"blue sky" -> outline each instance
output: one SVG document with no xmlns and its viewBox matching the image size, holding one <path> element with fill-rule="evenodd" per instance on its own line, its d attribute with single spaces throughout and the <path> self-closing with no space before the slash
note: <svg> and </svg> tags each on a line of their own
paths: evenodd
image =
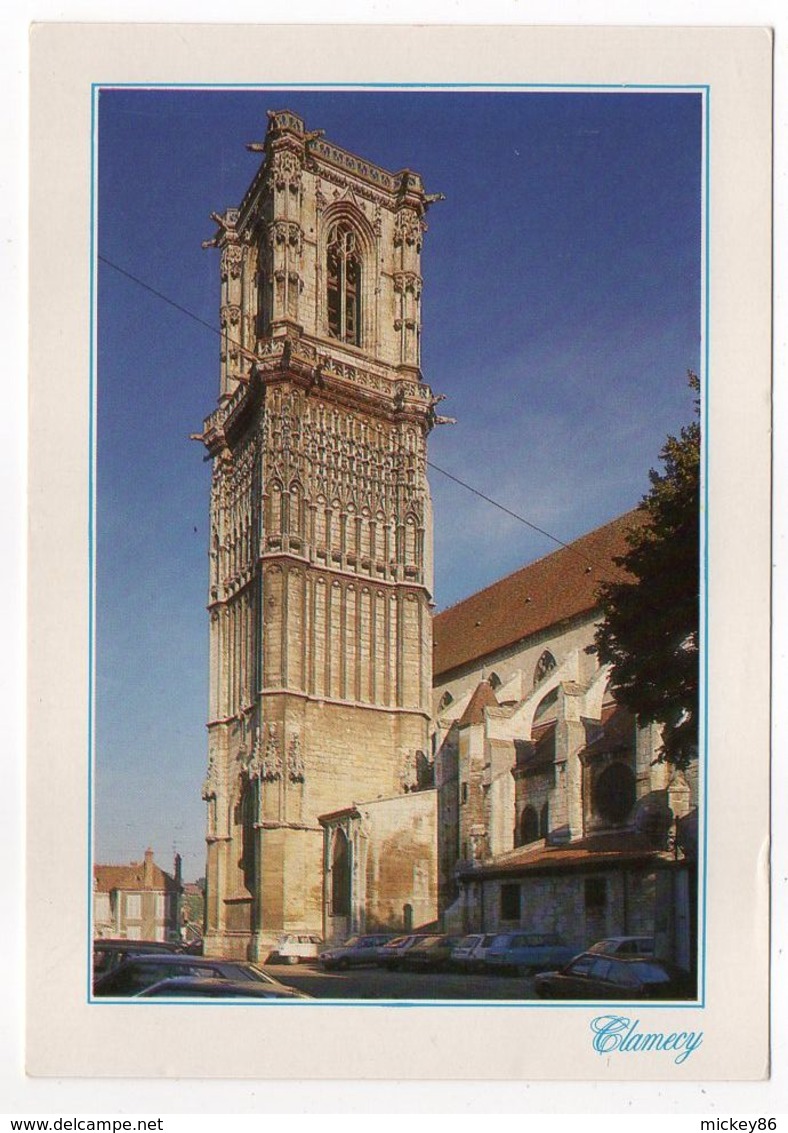
<svg viewBox="0 0 788 1133">
<path fill-rule="evenodd" d="M 566 542 L 632 507 L 643 496 L 666 434 L 677 430 L 693 413 L 685 372 L 700 367 L 701 169 L 701 96 L 696 92 L 387 92 L 102 90 L 98 116 L 98 253 L 218 328 L 218 253 L 200 248 L 215 229 L 209 214 L 238 204 L 261 159 L 243 146 L 265 136 L 267 109 L 290 107 L 340 145 L 394 171 L 409 166 L 422 174 L 428 191 L 447 195 L 429 211 L 423 258 L 422 373 L 458 424 L 433 431 L 429 459 Z M 199 792 L 206 766 L 208 467 L 201 446 L 188 439 L 217 402 L 219 337 L 102 262 L 98 264 L 95 860 L 121 862 L 139 858 L 149 844 L 165 868 L 178 847 L 188 880 L 204 873 L 204 814 Z M 556 546 L 433 470 L 437 609 L 443 608 Z"/>
</svg>

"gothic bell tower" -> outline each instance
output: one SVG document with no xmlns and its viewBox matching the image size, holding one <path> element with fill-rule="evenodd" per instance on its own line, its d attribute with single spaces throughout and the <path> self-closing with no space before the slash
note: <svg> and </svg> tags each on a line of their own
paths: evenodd
<svg viewBox="0 0 788 1133">
<path fill-rule="evenodd" d="M 221 251 L 221 373 L 219 402 L 200 434 L 213 461 L 211 499 L 209 764 L 203 794 L 208 805 L 206 951 L 213 954 L 265 957 L 281 930 L 322 928 L 323 835 L 317 818 L 361 800 L 392 797 L 412 787 L 428 752 L 431 676 L 431 508 L 425 469 L 427 435 L 435 422 L 435 400 L 420 374 L 421 251 L 427 207 L 439 197 L 426 195 L 420 177 L 408 169 L 393 174 L 338 147 L 290 111 L 270 112 L 265 142 L 249 145 L 263 160 L 239 207 L 214 215 L 218 229 L 207 245 Z"/>
</svg>

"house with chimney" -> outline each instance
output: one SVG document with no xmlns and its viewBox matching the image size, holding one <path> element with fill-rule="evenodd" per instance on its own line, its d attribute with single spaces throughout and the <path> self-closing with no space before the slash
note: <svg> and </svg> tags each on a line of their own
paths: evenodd
<svg viewBox="0 0 788 1133">
<path fill-rule="evenodd" d="M 94 864 L 93 893 L 93 934 L 95 938 L 115 938 L 158 941 L 181 939 L 181 909 L 183 889 L 181 878 L 181 858 L 175 854 L 173 873 L 169 874 L 155 863 L 153 850 L 149 848 L 145 852 L 143 861 L 120 865 Z"/>
</svg>

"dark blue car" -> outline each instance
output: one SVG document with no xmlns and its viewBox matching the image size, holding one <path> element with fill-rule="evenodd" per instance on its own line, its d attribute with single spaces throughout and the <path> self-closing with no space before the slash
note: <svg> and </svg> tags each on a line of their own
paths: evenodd
<svg viewBox="0 0 788 1133">
<path fill-rule="evenodd" d="M 577 953 L 577 948 L 567 944 L 558 935 L 547 933 L 510 932 L 497 935 L 486 954 L 484 962 L 486 970 L 522 975 L 541 970 L 564 967 Z"/>
</svg>

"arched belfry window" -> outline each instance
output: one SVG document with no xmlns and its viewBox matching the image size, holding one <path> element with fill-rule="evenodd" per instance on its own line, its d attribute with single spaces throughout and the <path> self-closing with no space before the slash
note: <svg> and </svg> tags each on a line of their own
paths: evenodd
<svg viewBox="0 0 788 1133">
<path fill-rule="evenodd" d="M 362 267 L 357 235 L 351 225 L 345 221 L 339 221 L 330 229 L 327 250 L 327 298 L 328 332 L 333 337 L 356 346 L 361 346 L 361 283 Z"/>
</svg>

